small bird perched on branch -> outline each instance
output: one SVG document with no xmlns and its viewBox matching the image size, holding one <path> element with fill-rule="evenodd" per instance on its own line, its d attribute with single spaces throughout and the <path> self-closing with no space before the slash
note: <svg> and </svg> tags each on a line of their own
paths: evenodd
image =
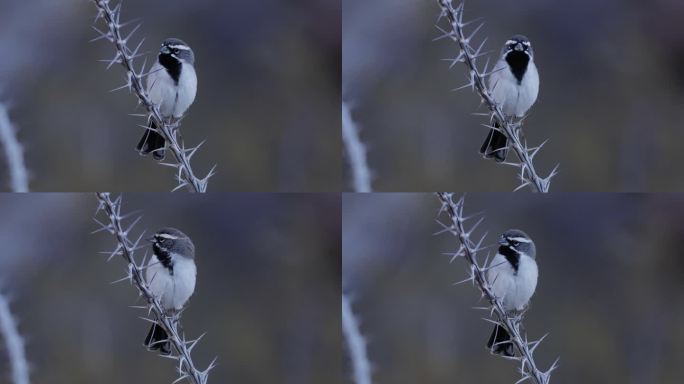
<svg viewBox="0 0 684 384">
<path fill-rule="evenodd" d="M 538 268 L 535 260 L 536 254 L 536 248 L 534 243 L 527 234 L 520 230 L 512 229 L 503 233 L 500 238 L 498 252 L 489 265 L 486 276 L 494 294 L 501 302 L 506 312 L 521 311 L 526 307 L 536 288 L 538 276 Z M 511 357 L 514 356 L 514 347 L 510 340 L 510 336 L 503 326 L 496 325 L 487 344 L 488 348 L 494 353 Z"/>
<path fill-rule="evenodd" d="M 533 50 L 529 39 L 522 35 L 515 35 L 506 42 L 501 52 L 501 56 L 489 77 L 489 88 L 496 103 L 502 108 L 502 112 L 508 117 L 523 117 L 535 102 L 537 98 L 539 89 L 539 76 L 534 60 Z M 506 135 L 500 131 L 499 123 L 495 121 L 494 128 L 490 130 L 480 150 L 483 155 L 488 158 L 493 158 L 498 162 L 503 162 L 506 158 L 508 148 Z"/>
<path fill-rule="evenodd" d="M 191 48 L 182 40 L 174 38 L 168 38 L 162 43 L 159 54 L 147 77 L 147 91 L 151 100 L 159 109 L 160 114 L 166 119 L 172 120 L 181 118 L 193 102 L 195 98 L 197 89 L 197 79 L 194 67 L 194 54 Z M 165 157 L 166 144 L 164 139 L 156 130 L 160 128 L 150 119 L 149 125 L 137 146 L 137 150 L 144 155 L 152 153 L 154 159 L 161 160 Z"/>
<path fill-rule="evenodd" d="M 151 239 L 153 251 L 153 256 L 148 263 L 146 271 L 146 280 L 153 294 L 160 300 L 160 304 L 169 315 L 181 310 L 194 291 L 196 280 L 196 266 L 194 261 L 195 249 L 193 242 L 187 235 L 175 228 L 162 228 Z M 166 331 L 156 323 L 151 326 L 144 343 L 150 350 L 159 350 L 161 354 L 167 355 L 171 353 L 171 345 Z"/>
</svg>

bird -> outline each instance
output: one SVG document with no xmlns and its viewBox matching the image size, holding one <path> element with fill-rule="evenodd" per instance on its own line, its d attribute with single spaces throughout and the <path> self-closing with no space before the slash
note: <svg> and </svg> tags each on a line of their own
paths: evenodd
<svg viewBox="0 0 684 384">
<path fill-rule="evenodd" d="M 159 230 L 151 238 L 153 255 L 146 266 L 145 278 L 150 290 L 159 301 L 166 315 L 173 315 L 179 312 L 185 305 L 193 293 L 196 283 L 195 247 L 191 239 L 178 229 L 167 227 Z M 171 344 L 165 330 L 155 322 L 151 327 L 144 341 L 145 346 L 150 350 L 159 350 L 162 355 L 169 355 L 171 351 Z"/>
<path fill-rule="evenodd" d="M 500 107 L 506 118 L 522 118 L 537 100 L 539 88 L 539 75 L 534 60 L 534 53 L 529 39 L 522 35 L 515 35 L 506 41 L 502 49 L 500 58 L 495 65 L 489 77 L 488 85 L 494 100 Z M 489 132 L 480 150 L 486 158 L 493 158 L 498 162 L 502 162 L 506 159 L 508 148 L 506 135 L 499 130 L 501 128 L 498 121 Z"/>
<path fill-rule="evenodd" d="M 525 232 L 517 229 L 509 229 L 500 236 L 498 252 L 490 263 L 486 273 L 486 277 L 496 298 L 500 300 L 504 310 L 508 313 L 524 310 L 536 289 L 538 277 L 538 267 L 535 260 L 536 254 L 535 244 Z M 488 341 L 487 346 L 491 352 L 510 357 L 514 356 L 514 348 L 509 335 L 505 328 L 497 324 L 494 329 Z"/>
<path fill-rule="evenodd" d="M 194 67 L 194 53 L 187 43 L 177 38 L 167 38 L 162 44 L 158 56 L 147 77 L 146 88 L 150 100 L 158 109 L 162 117 L 170 121 L 181 118 L 195 100 L 197 89 L 197 79 Z M 150 118 L 148 125 L 136 148 L 140 154 L 145 155 L 152 153 L 153 158 L 159 161 L 164 159 L 166 144 L 164 139 L 157 131 L 160 127 L 156 126 L 154 119 Z"/>
</svg>

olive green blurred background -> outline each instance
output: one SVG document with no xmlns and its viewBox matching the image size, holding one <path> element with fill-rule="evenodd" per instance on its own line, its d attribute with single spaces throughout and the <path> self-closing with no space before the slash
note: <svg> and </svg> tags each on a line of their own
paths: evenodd
<svg viewBox="0 0 684 384">
<path fill-rule="evenodd" d="M 194 362 L 205 368 L 216 355 L 218 365 L 210 376 L 210 383 L 341 383 L 340 288 L 341 263 L 340 198 L 334 195 L 211 194 L 206 195 L 124 194 L 123 212 L 141 211 L 143 217 L 137 228 L 149 234 L 164 226 L 174 226 L 186 232 L 197 246 L 198 287 L 181 319 L 189 339 L 207 333 L 193 351 Z M 115 249 L 114 237 L 104 232 L 89 234 L 99 226 L 92 220 L 97 203 L 92 194 L 46 194 L 16 195 L 0 194 L 0 245 L 0 291 L 12 297 L 11 309 L 19 319 L 19 330 L 26 338 L 33 383 L 171 383 L 175 378 L 174 362 L 146 351 L 142 343 L 150 324 L 138 318 L 146 312 L 128 306 L 142 305 L 135 288 L 127 282 L 109 284 L 125 275 L 126 263 L 118 257 L 106 263 L 106 256 L 96 252 Z M 7 383 L 9 373 L 4 343 L 0 343 L 0 383 Z"/>
<path fill-rule="evenodd" d="M 538 171 L 545 176 L 558 162 L 560 173 L 552 183 L 551 191 L 684 191 L 684 174 L 681 170 L 681 156 L 684 139 L 684 31 L 680 21 L 684 11 L 684 2 L 669 0 L 640 1 L 626 0 L 549 2 L 540 0 L 513 1 L 466 1 L 465 20 L 482 17 L 485 24 L 478 34 L 477 45 L 486 37 L 492 65 L 498 57 L 503 42 L 512 35 L 522 33 L 531 38 L 541 79 L 539 99 L 525 122 L 525 133 L 532 146 L 550 139 L 534 161 Z M 460 63 L 451 70 L 444 59 L 457 57 L 456 44 L 446 39 L 432 42 L 441 33 L 434 27 L 440 11 L 436 0 L 343 0 L 343 99 L 351 105 L 353 118 L 361 128 L 361 138 L 369 147 L 368 162 L 375 174 L 374 191 L 423 191 L 446 190 L 508 192 L 516 186 L 514 169 L 482 160 L 478 151 L 486 135 L 486 117 L 472 116 L 472 112 L 486 112 L 486 108 L 479 106 L 479 97 L 468 89 L 449 92 L 467 82 L 465 67 Z"/>
<path fill-rule="evenodd" d="M 560 367 L 552 376 L 552 383 L 609 383 L 670 384 L 679 383 L 684 372 L 684 333 L 681 328 L 684 323 L 684 224 L 681 219 L 684 195 L 592 194 L 511 195 L 482 193 L 466 195 L 466 215 L 484 211 L 485 220 L 475 233 L 479 236 L 488 231 L 487 244 L 494 244 L 500 233 L 510 228 L 520 228 L 535 240 L 540 273 L 537 289 L 524 322 L 531 340 L 550 333 L 536 351 L 536 362 L 546 368 L 560 355 Z M 517 363 L 490 355 L 485 346 L 493 325 L 482 320 L 489 313 L 471 308 L 486 305 L 477 289 L 469 284 L 451 285 L 466 278 L 467 264 L 462 258 L 449 264 L 450 256 L 442 254 L 458 250 L 457 238 L 447 234 L 432 236 L 442 228 L 435 221 L 439 207 L 438 199 L 432 194 L 345 194 L 343 198 L 343 290 L 353 298 L 353 307 L 361 322 L 361 330 L 369 340 L 368 354 L 374 367 L 374 383 L 514 383 L 518 378 Z"/>
<path fill-rule="evenodd" d="M 209 191 L 337 191 L 341 187 L 340 126 L 341 21 L 340 2 L 335 0 L 263 1 L 170 0 L 166 1 L 124 1 L 122 18 L 126 21 L 140 18 L 142 25 L 135 37 L 146 37 L 142 49 L 148 52 L 148 68 L 166 37 L 179 37 L 189 43 L 195 52 L 198 77 L 198 95 L 182 125 L 182 134 L 189 146 L 207 141 L 193 159 L 194 170 L 202 176 L 216 163 L 218 172 L 209 185 Z M 145 119 L 128 115 L 143 112 L 134 96 L 126 91 L 108 92 L 125 83 L 124 71 L 119 64 L 105 71 L 107 64 L 97 60 L 114 58 L 114 46 L 105 40 L 89 43 L 98 34 L 91 28 L 97 11 L 90 0 L 3 0 L 0 6 L 0 100 L 12 104 L 10 116 L 20 130 L 18 136 L 26 148 L 26 163 L 32 175 L 31 188 L 37 191 L 168 191 L 174 187 L 172 169 L 158 166 L 151 158 L 141 158 L 134 149 L 143 131 L 137 124 L 144 124 Z M 6 189 L 4 164 L 0 170 L 1 188 Z"/>
</svg>

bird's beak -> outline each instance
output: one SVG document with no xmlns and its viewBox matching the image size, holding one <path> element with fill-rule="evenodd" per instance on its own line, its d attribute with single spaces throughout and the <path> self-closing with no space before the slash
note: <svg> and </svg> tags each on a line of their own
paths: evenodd
<svg viewBox="0 0 684 384">
<path fill-rule="evenodd" d="M 524 48 L 523 47 L 522 43 L 518 42 L 515 47 L 514 49 L 517 51 L 523 51 Z"/>
<path fill-rule="evenodd" d="M 155 238 L 156 237 L 152 236 L 145 239 L 149 242 L 153 242 L 151 243 L 155 242 Z"/>
<path fill-rule="evenodd" d="M 499 239 L 499 244 L 502 245 L 507 245 L 508 243 L 508 242 L 504 236 L 501 236 Z"/>
<path fill-rule="evenodd" d="M 162 46 L 161 50 L 159 51 L 164 54 L 169 54 L 171 52 L 167 46 Z"/>
</svg>

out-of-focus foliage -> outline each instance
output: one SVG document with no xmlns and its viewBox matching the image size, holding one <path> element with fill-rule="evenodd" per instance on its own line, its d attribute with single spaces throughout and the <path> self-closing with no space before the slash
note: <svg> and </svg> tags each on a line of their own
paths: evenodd
<svg viewBox="0 0 684 384">
<path fill-rule="evenodd" d="M 670 0 L 640 1 L 592 1 L 552 2 L 536 0 L 514 1 L 470 1 L 465 6 L 465 20 L 483 17 L 485 24 L 479 33 L 475 46 L 486 36 L 492 65 L 498 57 L 503 42 L 512 35 L 522 33 L 531 38 L 541 79 L 539 99 L 525 122 L 524 129 L 531 146 L 550 140 L 535 159 L 538 171 L 544 174 L 560 162 L 560 175 L 553 180 L 551 191 L 671 191 L 684 189 L 684 174 L 681 170 L 681 144 L 684 140 L 684 120 L 681 110 L 684 100 L 684 32 L 678 20 L 684 9 L 684 3 Z M 351 112 L 369 149 L 368 162 L 375 175 L 374 189 L 389 191 L 431 191 L 436 190 L 511 191 L 516 185 L 512 170 L 481 159 L 478 150 L 486 135 L 485 118 L 471 113 L 487 111 L 479 103 L 479 97 L 467 89 L 456 92 L 449 91 L 467 83 L 466 70 L 460 63 L 449 70 L 449 62 L 440 60 L 458 56 L 457 46 L 447 39 L 431 41 L 442 34 L 434 27 L 440 11 L 436 1 L 400 0 L 343 0 L 343 98 L 356 107 Z"/>
<path fill-rule="evenodd" d="M 537 363 L 546 368 L 560 355 L 560 367 L 553 375 L 553 383 L 678 383 L 684 373 L 684 335 L 680 329 L 684 319 L 684 261 L 681 256 L 684 234 L 681 213 L 684 209 L 684 197 L 670 195 L 594 194 L 512 195 L 491 193 L 466 195 L 466 215 L 484 210 L 485 219 L 476 234 L 490 233 L 488 244 L 494 244 L 499 234 L 509 228 L 520 228 L 535 240 L 540 273 L 538 287 L 524 321 L 530 341 L 550 333 L 535 353 Z M 388 194 L 356 195 L 346 194 L 343 198 L 343 289 L 355 298 L 354 309 L 362 324 L 362 332 L 370 340 L 368 354 L 374 369 L 374 383 L 513 383 L 519 377 L 515 363 L 490 355 L 485 346 L 493 325 L 482 320 L 489 313 L 471 308 L 485 305 L 477 288 L 466 284 L 452 286 L 467 276 L 467 264 L 460 258 L 449 264 L 450 254 L 458 250 L 458 240 L 449 234 L 432 236 L 443 228 L 435 222 L 440 203 L 433 194 Z"/>
<path fill-rule="evenodd" d="M 164 38 L 180 37 L 194 48 L 198 77 L 198 96 L 183 123 L 182 133 L 189 146 L 208 140 L 193 161 L 194 168 L 202 175 L 216 162 L 218 173 L 211 181 L 208 190 L 274 191 L 337 191 L 341 185 L 340 130 L 340 2 L 331 0 L 281 1 L 128 1 L 124 2 L 122 17 L 126 20 L 140 19 L 143 24 L 135 36 L 144 38 L 149 66 Z M 116 65 L 106 72 L 106 64 L 96 60 L 114 58 L 114 47 L 107 41 L 88 42 L 98 34 L 91 29 L 96 12 L 94 5 L 85 0 L 3 0 L 0 9 L 0 100 L 9 100 L 13 106 L 12 118 L 20 130 L 19 138 L 26 146 L 27 164 L 33 175 L 32 190 L 55 191 L 132 190 L 168 191 L 174 186 L 172 171 L 158 166 L 152 159 L 141 159 L 134 148 L 143 131 L 137 125 L 146 121 L 128 114 L 144 112 L 136 104 L 136 98 L 125 91 L 107 92 L 125 83 L 124 71 Z"/>
<path fill-rule="evenodd" d="M 343 383 L 339 366 L 342 358 L 340 328 L 340 200 L 334 195 L 291 195 L 217 194 L 197 195 L 124 194 L 123 209 L 126 213 L 141 210 L 143 217 L 136 228 L 146 228 L 148 235 L 163 226 L 176 226 L 191 236 L 195 244 L 198 270 L 197 289 L 181 319 L 189 339 L 208 332 L 193 351 L 194 362 L 203 368 L 216 356 L 218 365 L 211 373 L 210 383 Z M 97 202 L 92 194 L 55 194 L 9 195 L 0 195 L 0 210 L 4 213 L 0 225 L 0 289 L 13 298 L 12 310 L 19 319 L 19 328 L 27 342 L 27 355 L 32 367 L 31 377 L 35 383 L 160 383 L 176 380 L 173 362 L 146 351 L 142 344 L 150 323 L 137 318 L 145 313 L 128 306 L 142 305 L 135 288 L 126 283 L 109 284 L 125 275 L 126 265 L 120 257 L 105 263 L 106 255 L 98 255 L 98 251 L 110 251 L 116 246 L 112 236 L 104 232 L 90 235 L 98 226 L 92 219 Z M 5 352 L 0 348 L 0 382 L 6 379 L 7 363 Z"/>
</svg>

